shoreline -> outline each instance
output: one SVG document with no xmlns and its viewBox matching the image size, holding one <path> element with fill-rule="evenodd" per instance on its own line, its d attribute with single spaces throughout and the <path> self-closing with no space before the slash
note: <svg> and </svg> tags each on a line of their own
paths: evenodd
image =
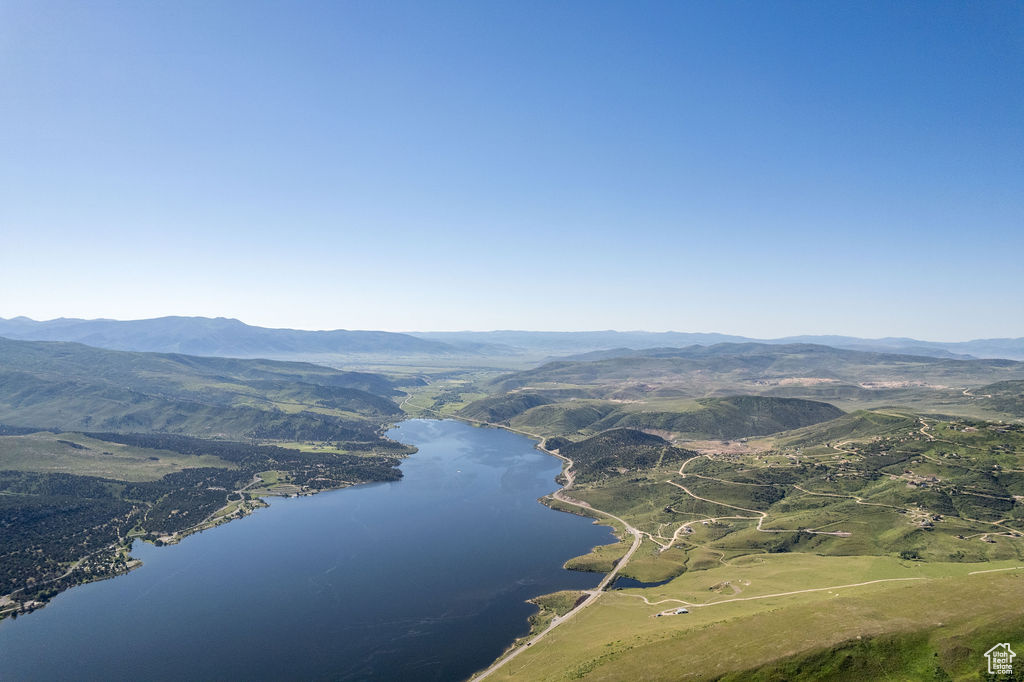
<svg viewBox="0 0 1024 682">
<path fill-rule="evenodd" d="M 469 680 L 483 679 L 597 599 L 626 564 L 639 544 L 635 529 L 613 515 L 565 495 L 574 483 L 573 464 L 572 460 L 544 447 L 546 437 L 505 426 L 453 415 L 442 415 L 433 410 L 419 408 L 436 416 L 406 414 L 405 419 L 384 425 L 384 429 L 389 430 L 410 419 L 455 420 L 475 426 L 500 429 L 533 439 L 535 449 L 560 460 L 564 465 L 554 479 L 559 489 L 536 499 L 539 503 L 556 512 L 565 512 L 592 519 L 596 523 L 609 526 L 619 544 L 625 541 L 624 534 L 634 534 L 633 547 L 608 571 L 582 571 L 565 565 L 575 557 L 569 557 L 561 566 L 562 570 L 604 575 L 595 588 L 580 591 L 581 598 L 563 615 L 553 614 L 542 631 L 536 631 L 534 619 L 547 613 L 539 602 L 559 592 L 539 594 L 525 600 L 539 609 L 526 620 L 530 627 L 526 634 L 515 638 L 490 666 L 469 676 Z M 258 509 L 271 505 L 263 498 L 276 497 L 287 498 L 305 496 L 352 487 L 362 483 L 350 483 L 330 488 L 275 492 L 263 490 L 256 494 L 247 491 L 249 487 L 264 480 L 255 477 L 253 482 L 236 492 L 242 495 L 242 499 L 230 501 L 197 525 L 159 537 L 151 533 L 131 535 L 78 560 L 63 574 L 49 582 L 70 581 L 46 596 L 45 601 L 16 598 L 26 587 L 0 597 L 0 622 L 9 616 L 13 619 L 44 607 L 54 597 L 77 586 L 125 575 L 143 565 L 142 561 L 130 555 L 131 546 L 137 539 L 157 546 L 176 545 L 188 537 L 250 515 Z M 84 568 L 80 563 L 94 555 L 105 555 L 114 568 L 103 574 L 76 573 Z"/>
<path fill-rule="evenodd" d="M 467 678 L 471 682 L 485 679 L 529 647 L 543 639 L 547 634 L 594 602 L 605 592 L 641 545 L 642 535 L 640 531 L 615 515 L 593 507 L 588 503 L 564 495 L 575 484 L 575 475 L 572 471 L 574 463 L 571 459 L 544 447 L 547 437 L 506 426 L 456 415 L 443 415 L 434 409 L 417 407 L 416 409 L 438 415 L 437 417 L 410 417 L 441 420 L 452 419 L 465 422 L 475 426 L 500 429 L 536 440 L 535 449 L 562 460 L 564 467 L 554 481 L 558 484 L 561 477 L 566 480 L 556 491 L 537 500 L 554 511 L 570 513 L 593 519 L 595 523 L 612 520 L 618 521 L 625 533 L 633 537 L 633 543 L 622 558 L 617 561 L 593 590 L 581 591 L 587 596 L 579 601 L 562 616 L 555 615 L 546 628 L 537 634 L 530 632 L 522 638 L 517 638 L 491 665 Z M 555 501 L 577 508 L 579 512 L 556 508 L 545 501 Z M 608 522 L 617 538 L 619 529 L 615 524 Z M 550 596 L 543 593 L 532 598 L 528 602 Z M 577 570 L 568 568 L 563 564 L 563 570 Z M 403 408 L 408 402 L 408 398 L 402 404 Z M 622 543 L 626 538 L 619 538 Z"/>
<path fill-rule="evenodd" d="M 243 494 L 242 500 L 230 501 L 201 522 L 191 527 L 169 534 L 153 537 L 152 533 L 128 535 L 111 544 L 76 559 L 64 574 L 30 586 L 26 586 L 0 596 L 0 623 L 9 618 L 13 620 L 45 607 L 52 599 L 65 592 L 79 586 L 123 576 L 143 566 L 145 562 L 129 555 L 135 540 L 161 547 L 178 544 L 188 537 L 249 516 L 258 510 L 272 506 L 263 498 L 278 497 L 283 499 L 312 496 L 321 493 L 341 490 L 380 481 L 366 481 L 319 489 L 304 489 L 297 492 L 277 492 L 265 491 L 258 494 L 247 493 L 244 489 L 235 492 Z M 44 600 L 20 598 L 16 596 L 28 589 L 33 589 L 66 580 L 70 582 L 54 591 L 43 590 Z M 107 557 L 107 573 L 92 575 L 92 566 L 82 566 L 83 562 L 97 555 Z M 233 511 L 221 514 L 224 510 L 234 506 Z M 76 576 L 76 571 L 88 571 Z M 41 596 L 37 592 L 33 597 Z"/>
</svg>

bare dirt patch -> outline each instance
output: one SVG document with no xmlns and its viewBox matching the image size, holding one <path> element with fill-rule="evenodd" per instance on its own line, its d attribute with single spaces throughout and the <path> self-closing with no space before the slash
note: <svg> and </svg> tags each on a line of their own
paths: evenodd
<svg viewBox="0 0 1024 682">
<path fill-rule="evenodd" d="M 738 440 L 694 440 L 677 443 L 681 446 L 698 452 L 702 454 L 734 454 L 738 455 L 758 453 L 770 449 L 757 443 Z"/>
<path fill-rule="evenodd" d="M 910 388 L 948 389 L 948 386 L 930 384 L 920 381 L 912 381 L 894 380 L 892 381 L 875 381 L 861 382 L 859 386 L 866 389 L 887 389 Z"/>
<path fill-rule="evenodd" d="M 785 386 L 813 386 L 815 385 L 841 383 L 837 379 L 821 377 L 792 377 L 780 379 L 776 385 Z"/>
</svg>

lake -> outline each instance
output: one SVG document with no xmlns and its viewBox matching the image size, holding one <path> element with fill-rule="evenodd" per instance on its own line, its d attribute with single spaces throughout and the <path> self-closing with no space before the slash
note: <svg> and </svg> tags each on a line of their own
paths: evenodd
<svg viewBox="0 0 1024 682">
<path fill-rule="evenodd" d="M 409 420 L 388 435 L 420 449 L 400 466 L 405 477 L 399 482 L 366 485 L 293 499 L 270 498 L 271 507 L 164 548 L 136 542 L 133 552 L 145 565 L 125 576 L 73 588 L 33 614 L 0 622 L 0 675 L 5 679 L 350 679 L 457 680 L 485 667 L 528 628 L 527 618 L 535 609 L 525 599 L 561 589 L 584 589 L 596 586 L 601 576 L 562 570 L 563 561 L 615 539 L 608 528 L 593 525 L 589 519 L 550 510 L 536 500 L 555 489 L 561 461 L 535 450 L 530 439 L 501 430 L 476 428 L 457 421 Z"/>
</svg>

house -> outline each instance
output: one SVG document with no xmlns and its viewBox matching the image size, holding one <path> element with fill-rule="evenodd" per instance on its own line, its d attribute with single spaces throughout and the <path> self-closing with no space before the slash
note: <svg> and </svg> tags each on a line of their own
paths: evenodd
<svg viewBox="0 0 1024 682">
<path fill-rule="evenodd" d="M 1010 647 L 1009 643 L 998 643 L 983 654 L 988 660 L 988 672 L 990 675 L 997 674 L 1012 674 L 1012 661 L 1016 655 Z"/>
</svg>

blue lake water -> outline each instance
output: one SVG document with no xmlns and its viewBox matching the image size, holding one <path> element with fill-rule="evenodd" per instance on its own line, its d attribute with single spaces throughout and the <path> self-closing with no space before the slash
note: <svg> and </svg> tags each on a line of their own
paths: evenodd
<svg viewBox="0 0 1024 682">
<path fill-rule="evenodd" d="M 458 680 L 485 666 L 528 629 L 526 619 L 535 609 L 523 600 L 549 591 L 593 588 L 601 576 L 561 570 L 563 561 L 614 539 L 609 530 L 580 517 L 553 511 L 535 501 L 553 490 L 561 462 L 534 449 L 531 440 L 501 430 L 475 428 L 456 421 L 407 420 L 394 429 L 390 436 L 420 449 L 402 464 L 402 481 L 362 486 L 294 499 L 269 499 L 272 507 L 162 549 L 136 542 L 133 552 L 145 565 L 125 576 L 77 587 L 60 595 L 39 612 L 0 623 L 0 678 L 16 680 L 91 679 L 347 679 Z"/>
</svg>

